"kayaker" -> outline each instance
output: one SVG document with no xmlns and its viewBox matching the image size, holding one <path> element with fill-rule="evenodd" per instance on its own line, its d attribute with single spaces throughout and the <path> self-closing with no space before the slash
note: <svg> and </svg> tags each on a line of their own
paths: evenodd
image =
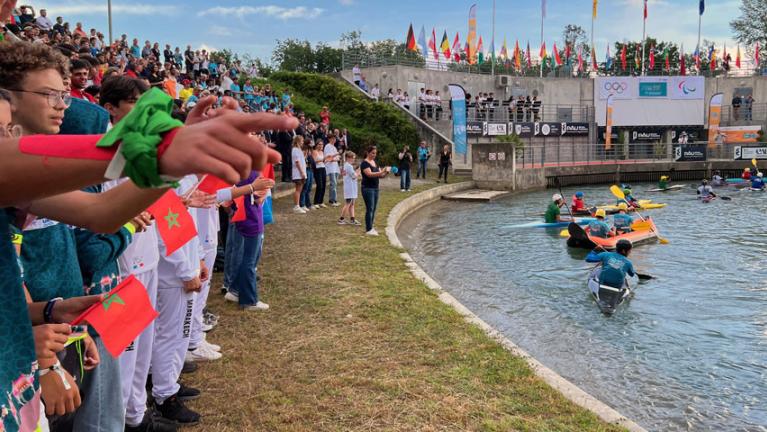
<svg viewBox="0 0 767 432">
<path fill-rule="evenodd" d="M 640 206 L 639 202 L 633 197 L 631 187 L 630 185 L 623 185 L 623 192 L 625 197 L 625 202 L 629 204 L 627 205 L 632 208 L 639 208 Z M 617 204 L 619 204 L 624 201 L 622 200 L 618 200 Z"/>
<path fill-rule="evenodd" d="M 713 192 L 713 188 L 709 185 L 707 180 L 705 179 L 701 181 L 701 186 L 698 188 L 697 193 L 700 199 L 709 200 L 707 199 L 715 198 L 716 194 Z"/>
<path fill-rule="evenodd" d="M 602 238 L 606 238 L 610 237 L 615 236 L 615 230 L 608 225 L 605 221 L 606 213 L 604 209 L 598 209 L 595 213 L 596 220 L 589 223 L 588 228 L 588 232 L 590 236 Z"/>
<path fill-rule="evenodd" d="M 613 216 L 613 224 L 616 234 L 627 233 L 632 231 L 631 226 L 633 222 L 633 217 L 627 214 L 628 206 L 624 201 L 618 204 L 619 212 Z"/>
<path fill-rule="evenodd" d="M 752 174 L 751 176 L 750 168 L 746 167 L 748 168 L 745 168 L 742 175 L 742 179 L 745 180 L 751 180 Z"/>
<path fill-rule="evenodd" d="M 617 242 L 616 247 L 616 252 L 604 252 L 598 253 L 593 249 L 586 258 L 586 261 L 592 263 L 601 263 L 602 269 L 599 279 L 600 284 L 619 289 L 623 287 L 627 276 L 635 276 L 634 266 L 628 258 L 632 248 L 632 244 L 629 240 L 623 239 Z"/>
<path fill-rule="evenodd" d="M 751 182 L 751 188 L 761 190 L 765 188 L 765 184 L 763 178 L 763 173 L 759 172 L 756 175 L 756 177 L 752 177 Z"/>
<path fill-rule="evenodd" d="M 712 186 L 721 186 L 725 185 L 725 181 L 721 175 L 721 172 L 717 170 L 712 177 Z"/>
<path fill-rule="evenodd" d="M 571 209 L 573 214 L 582 213 L 586 210 L 584 199 L 584 193 L 579 191 L 580 192 L 576 192 L 572 199 L 572 204 Z"/>
<path fill-rule="evenodd" d="M 659 181 L 658 184 L 658 188 L 664 190 L 668 189 L 668 183 L 669 177 L 664 175 L 665 176 L 661 176 Z"/>
<path fill-rule="evenodd" d="M 554 194 L 552 197 L 552 201 L 547 208 L 545 215 L 545 223 L 552 223 L 561 222 L 561 213 L 560 208 L 564 206 L 565 202 L 561 194 Z"/>
</svg>

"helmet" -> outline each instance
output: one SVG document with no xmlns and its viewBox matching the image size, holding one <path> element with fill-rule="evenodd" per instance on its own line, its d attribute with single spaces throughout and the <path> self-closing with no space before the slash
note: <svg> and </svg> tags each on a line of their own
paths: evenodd
<svg viewBox="0 0 767 432">
<path fill-rule="evenodd" d="M 605 210 L 600 208 L 601 209 L 597 209 L 595 216 L 599 218 L 599 217 L 603 218 L 606 216 L 606 212 Z"/>
<path fill-rule="evenodd" d="M 624 202 L 622 202 L 618 204 L 618 208 L 621 210 L 625 210 L 624 211 L 628 209 L 628 205 Z"/>
<path fill-rule="evenodd" d="M 761 178 L 762 176 L 763 178 L 763 173 L 759 172 L 758 171 L 757 176 Z"/>
<path fill-rule="evenodd" d="M 632 249 L 632 244 L 629 240 L 625 239 L 622 239 L 617 242 L 616 247 L 616 251 L 621 254 L 626 255 L 626 253 Z"/>
<path fill-rule="evenodd" d="M 708 184 L 708 180 L 704 179 L 703 179 L 701 183 L 702 185 L 706 185 Z"/>
<path fill-rule="evenodd" d="M 750 172 L 750 167 L 749 169 L 748 167 L 743 170 L 746 172 Z"/>
<path fill-rule="evenodd" d="M 664 176 L 666 175 L 662 176 L 661 175 L 660 180 L 668 180 L 668 176 Z"/>
<path fill-rule="evenodd" d="M 583 192 L 579 192 L 581 191 L 575 193 L 575 197 L 580 198 L 582 198 L 584 196 Z"/>
<path fill-rule="evenodd" d="M 556 202 L 561 200 L 564 198 L 559 194 L 554 194 L 552 197 L 552 201 Z"/>
<path fill-rule="evenodd" d="M 622 188 L 625 189 L 631 190 L 632 189 L 630 184 L 622 184 Z"/>
<path fill-rule="evenodd" d="M 624 188 L 623 191 L 624 195 L 630 195 L 631 193 L 631 189 L 629 188 Z"/>
</svg>

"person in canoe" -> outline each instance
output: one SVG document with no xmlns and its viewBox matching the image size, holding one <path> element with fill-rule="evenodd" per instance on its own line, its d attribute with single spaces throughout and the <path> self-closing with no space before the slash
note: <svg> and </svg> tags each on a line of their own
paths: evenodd
<svg viewBox="0 0 767 432">
<path fill-rule="evenodd" d="M 741 178 L 744 180 L 750 181 L 752 177 L 750 168 L 746 167 L 748 168 L 745 168 L 742 174 Z"/>
<path fill-rule="evenodd" d="M 659 181 L 658 184 L 658 188 L 662 190 L 664 190 L 668 189 L 669 185 L 668 183 L 669 179 L 669 177 L 664 175 L 662 176 L 661 176 Z"/>
<path fill-rule="evenodd" d="M 561 194 L 554 194 L 552 197 L 552 202 L 549 204 L 545 213 L 545 223 L 552 223 L 561 222 L 561 212 L 560 208 L 564 206 L 565 202 Z"/>
<path fill-rule="evenodd" d="M 628 204 L 629 208 L 639 208 L 640 206 L 639 202 L 633 197 L 632 193 L 631 186 L 627 184 L 623 184 L 623 192 L 625 196 L 625 200 Z M 624 200 L 617 200 L 617 205 L 624 201 Z"/>
<path fill-rule="evenodd" d="M 613 216 L 613 224 L 616 234 L 620 234 L 627 233 L 632 231 L 631 226 L 633 222 L 633 217 L 627 214 L 628 206 L 624 201 L 618 204 L 619 212 Z"/>
<path fill-rule="evenodd" d="M 765 183 L 763 177 L 763 173 L 759 172 L 758 172 L 755 177 L 752 177 L 751 182 L 751 189 L 758 190 L 763 190 L 765 187 Z"/>
<path fill-rule="evenodd" d="M 632 248 L 632 244 L 629 240 L 623 239 L 617 242 L 615 252 L 603 252 L 599 253 L 594 250 L 590 252 L 585 260 L 590 263 L 601 263 L 602 269 L 599 278 L 599 283 L 608 286 L 619 289 L 623 287 L 626 277 L 635 275 L 635 271 L 632 263 L 628 258 Z"/>
<path fill-rule="evenodd" d="M 703 179 L 697 191 L 699 199 L 706 201 L 710 201 L 717 196 L 713 191 L 713 188 L 709 185 L 707 179 Z"/>
<path fill-rule="evenodd" d="M 610 227 L 605 221 L 606 213 L 604 209 L 598 209 L 595 213 L 596 220 L 589 223 L 587 228 L 589 235 L 595 237 L 606 238 L 615 236 L 615 229 Z"/>
<path fill-rule="evenodd" d="M 584 214 L 590 214 L 589 210 L 586 207 L 584 200 L 584 193 L 579 191 L 575 193 L 575 194 L 572 198 L 572 203 L 571 208 L 573 215 Z"/>
</svg>

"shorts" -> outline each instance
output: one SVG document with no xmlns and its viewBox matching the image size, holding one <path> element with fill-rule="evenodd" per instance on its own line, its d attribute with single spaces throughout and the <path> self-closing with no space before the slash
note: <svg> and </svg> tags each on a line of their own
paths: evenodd
<svg viewBox="0 0 767 432">
<path fill-rule="evenodd" d="M 307 180 L 303 179 L 292 179 L 293 183 L 299 185 L 297 184 L 302 184 Z"/>
<path fill-rule="evenodd" d="M 356 199 L 352 198 L 349 198 L 345 199 L 345 201 L 348 205 L 349 204 L 353 203 Z"/>
</svg>

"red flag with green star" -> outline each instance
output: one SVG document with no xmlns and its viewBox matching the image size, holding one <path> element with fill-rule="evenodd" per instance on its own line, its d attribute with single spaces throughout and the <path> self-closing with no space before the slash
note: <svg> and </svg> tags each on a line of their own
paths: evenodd
<svg viewBox="0 0 767 432">
<path fill-rule="evenodd" d="M 187 209 L 175 191 L 172 189 L 166 192 L 160 199 L 146 210 L 154 216 L 157 229 L 166 246 L 167 251 L 166 256 L 170 255 L 191 240 L 197 236 L 197 231 L 193 220 Z"/>
<path fill-rule="evenodd" d="M 102 301 L 93 305 L 70 324 L 75 325 L 86 322 L 98 332 L 106 348 L 113 357 L 117 358 L 125 349 L 159 314 L 152 306 L 144 286 L 135 277 L 131 275 L 103 297 Z"/>
</svg>

